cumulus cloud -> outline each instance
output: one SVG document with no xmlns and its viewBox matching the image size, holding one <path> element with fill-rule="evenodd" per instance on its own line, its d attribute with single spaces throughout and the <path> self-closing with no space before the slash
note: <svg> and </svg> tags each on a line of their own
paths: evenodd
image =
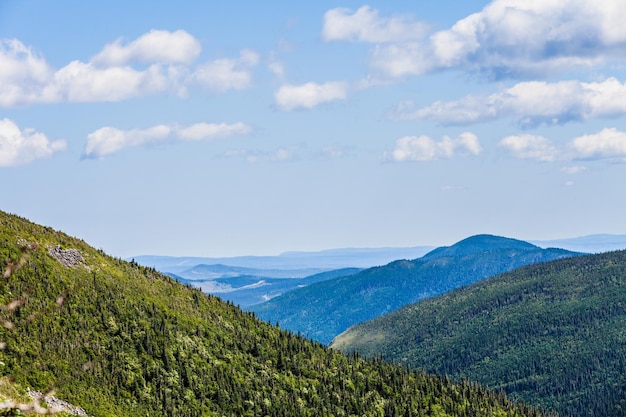
<svg viewBox="0 0 626 417">
<path fill-rule="evenodd" d="M 613 128 L 606 128 L 596 133 L 579 136 L 562 145 L 556 145 L 550 140 L 544 137 L 527 134 L 506 137 L 499 142 L 498 146 L 509 151 L 512 156 L 523 159 L 532 159 L 545 162 L 560 161 L 577 161 L 581 160 L 592 161 L 605 160 L 621 162 L 626 162 L 626 133 Z M 571 175 L 583 172 L 588 168 L 580 165 L 561 167 L 560 172 Z"/>
<path fill-rule="evenodd" d="M 507 150 L 517 158 L 526 159 L 532 159 L 545 162 L 553 162 L 558 155 L 558 149 L 552 144 L 550 140 L 542 136 L 538 136 L 529 134 L 521 134 L 523 135 L 509 136 L 503 139 L 499 142 L 498 146 Z"/>
<path fill-rule="evenodd" d="M 425 35 L 419 23 L 410 19 L 381 17 L 377 11 L 365 6 L 353 13 L 345 9 L 331 9 L 325 15 L 322 37 L 327 40 L 363 41 L 379 43 L 371 53 L 370 62 L 373 69 L 389 77 L 401 77 L 448 69 L 468 70 L 486 74 L 489 78 L 509 78 L 534 76 L 601 64 L 613 59 L 622 60 L 626 49 L 626 30 L 620 20 L 626 13 L 626 3 L 609 0 L 600 0 L 592 2 L 577 0 L 549 1 L 533 0 L 494 0 L 480 11 L 458 21 L 450 28 Z"/>
<path fill-rule="evenodd" d="M 191 80 L 216 92 L 222 92 L 232 89 L 244 89 L 250 87 L 252 82 L 252 78 L 251 69 L 257 65 L 259 61 L 259 57 L 257 53 L 251 50 L 242 50 L 238 59 L 219 59 L 199 66 L 191 76 Z"/>
<path fill-rule="evenodd" d="M 284 85 L 275 93 L 274 102 L 277 108 L 284 111 L 290 111 L 298 109 L 309 109 L 321 104 L 346 99 L 348 94 L 348 84 L 344 82 L 329 82 L 321 84 L 310 82 L 305 84 L 296 86 L 292 85 Z"/>
<path fill-rule="evenodd" d="M 100 158 L 110 155 L 128 147 L 133 147 L 164 140 L 170 135 L 171 128 L 164 125 L 159 125 L 146 129 L 139 129 L 123 130 L 111 127 L 103 127 L 87 135 L 87 143 L 85 149 L 85 156 L 89 158 Z"/>
<path fill-rule="evenodd" d="M 572 141 L 571 146 L 575 151 L 578 159 L 592 160 L 601 159 L 607 159 L 620 160 L 626 163 L 626 132 L 619 131 L 614 128 L 606 128 L 595 134 L 584 135 L 576 138 Z"/>
<path fill-rule="evenodd" d="M 327 41 L 358 41 L 379 43 L 405 41 L 423 38 L 427 31 L 427 26 L 409 16 L 399 16 L 388 18 L 380 17 L 378 11 L 366 5 L 353 12 L 346 8 L 337 8 L 327 11 L 324 16 L 324 22 L 322 32 L 322 38 Z"/>
<path fill-rule="evenodd" d="M 465 132 L 455 139 L 445 136 L 439 142 L 427 136 L 406 136 L 397 140 L 393 151 L 384 153 L 384 160 L 397 162 L 412 161 L 425 161 L 452 158 L 459 150 L 462 154 L 469 155 L 478 155 L 482 152 L 482 148 L 478 140 L 477 136 L 469 132 Z"/>
<path fill-rule="evenodd" d="M 237 59 L 219 59 L 197 65 L 192 65 L 201 51 L 200 43 L 193 36 L 181 30 L 174 32 L 154 30 L 125 45 L 120 39 L 108 45 L 89 62 L 73 61 L 59 69 L 52 68 L 44 58 L 16 39 L 0 41 L 0 107 L 11 107 L 36 103 L 118 101 L 160 93 L 172 93 L 185 96 L 189 85 L 202 85 L 215 92 L 222 92 L 232 89 L 241 89 L 250 87 L 252 83 L 251 69 L 258 64 L 259 57 L 256 52 L 243 49 Z M 145 64 L 141 69 L 132 65 L 137 62 Z"/>
<path fill-rule="evenodd" d="M 67 145 L 66 141 L 62 140 L 51 141 L 44 134 L 28 128 L 22 130 L 10 119 L 5 118 L 0 121 L 0 166 L 7 167 L 27 164 L 35 160 L 49 157 L 54 153 L 65 149 Z"/>
<path fill-rule="evenodd" d="M 209 140 L 236 135 L 245 135 L 252 132 L 252 128 L 241 122 L 226 124 L 199 123 L 184 127 L 178 126 L 159 125 L 145 129 L 136 129 L 124 130 L 111 127 L 103 127 L 93 132 L 88 135 L 84 153 L 86 158 L 102 158 L 118 152 L 125 148 L 141 146 L 152 143 L 176 140 L 190 141 Z"/>
<path fill-rule="evenodd" d="M 74 61 L 56 72 L 50 83 L 44 90 L 44 96 L 51 101 L 86 102 L 109 101 L 118 101 L 160 92 L 167 90 L 171 85 L 171 80 L 163 73 L 161 68 L 155 65 L 145 70 L 136 70 L 130 67 L 121 67 L 99 68 L 91 64 L 78 61 Z"/>
<path fill-rule="evenodd" d="M 401 102 L 390 116 L 396 119 L 423 119 L 434 120 L 444 125 L 469 124 L 505 117 L 513 117 L 522 127 L 531 127 L 543 124 L 553 125 L 575 120 L 579 121 L 594 118 L 612 118 L 626 115 L 626 84 L 612 77 L 600 82 L 561 81 L 552 83 L 536 81 L 519 83 L 503 91 L 486 96 L 470 95 L 455 101 L 438 101 L 429 106 L 415 110 L 411 102 Z"/>
<path fill-rule="evenodd" d="M 148 63 L 169 63 L 188 64 L 194 61 L 202 50 L 200 42 L 184 30 L 179 30 L 172 32 L 161 30 L 152 30 L 124 46 L 121 38 L 112 43 L 105 46 L 103 50 L 92 59 L 92 63 L 97 65 L 114 66 L 121 66 L 133 61 L 140 61 Z"/>
<path fill-rule="evenodd" d="M 43 90 L 48 83 L 54 72 L 45 59 L 17 39 L 0 40 L 0 106 L 5 107 L 27 104 L 35 100 L 45 101 Z"/>
<path fill-rule="evenodd" d="M 233 124 L 219 123 L 221 124 L 209 123 L 199 123 L 191 125 L 187 127 L 176 129 L 177 137 L 183 140 L 193 140 L 193 141 L 210 139 L 235 135 L 246 135 L 252 133 L 252 128 L 248 125 L 242 122 L 238 122 Z"/>
</svg>

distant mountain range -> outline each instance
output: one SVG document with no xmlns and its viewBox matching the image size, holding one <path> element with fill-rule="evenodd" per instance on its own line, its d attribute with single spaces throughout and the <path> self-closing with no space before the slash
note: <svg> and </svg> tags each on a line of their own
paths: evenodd
<svg viewBox="0 0 626 417">
<path fill-rule="evenodd" d="M 365 268 L 385 264 L 398 259 L 414 259 L 422 256 L 434 248 L 431 246 L 418 246 L 405 248 L 355 248 L 333 249 L 311 252 L 288 252 L 274 256 L 246 256 L 213 258 L 209 257 L 178 257 L 145 255 L 133 257 L 134 261 L 142 265 L 156 268 L 160 271 L 178 273 L 189 269 L 197 265 L 210 265 L 219 264 L 237 267 L 242 267 L 267 270 L 309 270 L 303 275 L 291 275 L 291 277 L 302 277 L 313 273 L 348 267 Z M 272 276 L 264 272 L 260 275 Z"/>
<path fill-rule="evenodd" d="M 129 258 L 142 265 L 152 267 L 171 276 L 180 281 L 200 288 L 207 293 L 214 294 L 243 307 L 264 302 L 289 291 L 326 279 L 350 275 L 361 269 L 384 265 L 396 260 L 411 260 L 419 258 L 434 248 L 429 245 L 404 248 L 353 248 L 335 249 L 313 252 L 288 252 L 275 256 L 247 256 L 219 258 L 196 257 L 140 256 Z M 603 234 L 567 239 L 535 241 L 529 242 L 543 248 L 554 247 L 580 252 L 595 253 L 626 248 L 626 235 L 613 235 Z M 339 269 L 339 272 L 317 275 L 323 272 L 328 272 Z M 303 280 L 315 274 L 315 278 Z"/>
<path fill-rule="evenodd" d="M 396 261 L 383 266 L 366 269 L 354 275 L 332 279 L 287 292 L 262 304 L 248 307 L 262 319 L 272 322 L 277 322 L 284 328 L 301 333 L 323 343 L 329 343 L 337 335 L 352 325 L 383 315 L 410 303 L 440 294 L 494 275 L 533 263 L 580 255 L 563 249 L 542 249 L 529 243 L 513 239 L 488 235 L 476 235 L 448 247 L 437 248 L 419 259 Z"/>
<path fill-rule="evenodd" d="M 374 320 L 353 326 L 335 339 L 331 346 L 345 352 L 357 352 L 364 356 L 378 357 L 414 368 L 458 378 L 469 378 L 536 406 L 558 411 L 560 415 L 617 417 L 623 416 L 626 406 L 626 250 L 595 255 L 590 255 L 527 266 L 403 308 Z"/>
<path fill-rule="evenodd" d="M 384 265 L 396 260 L 406 259 L 410 260 L 420 258 L 436 246 L 416 246 L 410 247 L 363 248 L 347 248 L 316 251 L 287 252 L 274 256 L 201 257 L 182 257 L 147 255 L 142 255 L 129 258 L 144 266 L 153 267 L 163 272 L 179 273 L 190 269 L 198 265 L 213 265 L 218 264 L 236 267 L 242 267 L 256 269 L 254 273 L 247 274 L 271 277 L 284 277 L 265 272 L 267 270 L 280 271 L 289 270 L 294 271 L 288 277 L 303 277 L 314 273 L 347 267 L 366 268 Z M 528 240 L 528 242 L 543 248 L 560 248 L 577 252 L 594 253 L 626 249 L 626 235 L 599 234 L 585 236 L 552 240 Z"/>
<path fill-rule="evenodd" d="M 543 248 L 553 247 L 566 249 L 568 250 L 593 254 L 626 249 L 626 235 L 602 234 L 596 234 L 579 237 L 551 240 L 531 240 L 529 242 Z"/>
<path fill-rule="evenodd" d="M 385 264 L 397 259 L 416 258 L 428 252 L 433 247 L 414 247 L 410 248 L 337 249 L 314 252 L 289 252 L 276 256 L 247 256 L 226 258 L 178 257 L 156 256 L 138 256 L 131 260 L 145 266 L 152 267 L 184 283 L 198 287 L 207 293 L 217 295 L 242 307 L 247 307 L 253 304 L 261 303 L 291 290 L 336 277 L 351 275 L 367 267 Z"/>
<path fill-rule="evenodd" d="M 246 275 L 246 272 L 266 272 L 263 270 L 251 269 L 239 267 L 228 267 L 221 265 L 199 265 L 178 275 L 170 273 L 165 273 L 180 282 L 199 288 L 206 293 L 216 295 L 225 300 L 230 301 L 242 308 L 267 301 L 288 291 L 333 278 L 352 275 L 363 270 L 359 268 L 343 268 L 315 274 L 300 278 L 274 278 L 266 276 L 252 275 Z"/>
</svg>

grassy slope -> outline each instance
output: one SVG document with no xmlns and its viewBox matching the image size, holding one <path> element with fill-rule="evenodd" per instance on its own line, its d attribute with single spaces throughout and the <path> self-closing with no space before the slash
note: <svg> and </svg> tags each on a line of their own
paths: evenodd
<svg viewBox="0 0 626 417">
<path fill-rule="evenodd" d="M 385 359 L 434 372 L 476 380 L 495 389 L 501 389 L 527 402 L 577 416 L 615 416 L 624 415 L 626 400 L 626 251 L 574 258 L 525 267 L 453 292 L 409 306 L 381 318 L 355 326 L 337 337 L 332 346 L 343 351 L 356 351 L 369 356 L 381 355 Z"/>
<path fill-rule="evenodd" d="M 475 384 L 465 383 L 454 385 L 440 378 L 407 371 L 401 367 L 346 356 L 257 320 L 253 315 L 147 268 L 109 257 L 79 240 L 0 211 L 0 272 L 6 276 L 0 280 L 0 317 L 5 325 L 0 331 L 0 338 L 7 346 L 0 351 L 0 376 L 11 381 L 10 388 L 0 385 L 3 395 L 10 396 L 10 390 L 22 391 L 29 387 L 40 390 L 55 389 L 57 396 L 83 408 L 92 416 L 300 415 L 307 416 L 343 415 L 534 416 L 539 414 L 528 407 L 511 403 L 505 397 L 488 392 Z M 84 264 L 67 268 L 49 254 L 48 248 L 59 245 L 63 250 L 78 249 L 84 257 Z"/>
</svg>

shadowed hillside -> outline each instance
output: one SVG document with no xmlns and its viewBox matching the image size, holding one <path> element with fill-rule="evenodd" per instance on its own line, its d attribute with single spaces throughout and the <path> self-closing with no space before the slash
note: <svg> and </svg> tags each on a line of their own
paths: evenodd
<svg viewBox="0 0 626 417">
<path fill-rule="evenodd" d="M 431 372 L 476 380 L 494 389 L 502 389 L 516 398 L 572 416 L 623 416 L 626 408 L 626 250 L 561 260 L 528 266 L 443 295 L 411 305 L 385 316 L 353 327 L 337 337 L 331 347 L 347 352 L 355 351 Z"/>
</svg>

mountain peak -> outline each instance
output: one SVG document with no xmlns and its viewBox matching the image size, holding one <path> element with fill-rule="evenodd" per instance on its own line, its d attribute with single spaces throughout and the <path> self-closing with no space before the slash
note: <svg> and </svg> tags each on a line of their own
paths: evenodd
<svg viewBox="0 0 626 417">
<path fill-rule="evenodd" d="M 465 256 L 493 250 L 520 250 L 524 251 L 540 249 L 536 246 L 527 242 L 515 239 L 487 234 L 481 234 L 468 237 L 458 242 L 451 246 L 446 246 L 435 249 L 424 256 L 423 259 L 429 259 L 447 256 Z"/>
</svg>

